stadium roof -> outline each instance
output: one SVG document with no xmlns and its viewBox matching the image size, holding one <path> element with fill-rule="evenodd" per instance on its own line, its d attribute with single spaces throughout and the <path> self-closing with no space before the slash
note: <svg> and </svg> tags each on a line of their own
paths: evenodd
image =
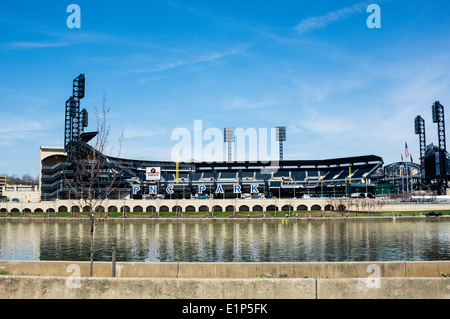
<svg viewBox="0 0 450 319">
<path fill-rule="evenodd" d="M 275 166 L 281 168 L 290 168 L 294 167 L 298 168 L 305 167 L 317 167 L 348 166 L 358 164 L 366 164 L 375 163 L 382 164 L 384 163 L 381 157 L 373 155 L 367 155 L 361 156 L 339 158 L 318 160 L 302 160 L 260 161 L 246 161 L 224 162 L 211 162 L 213 163 L 206 162 L 194 163 L 198 167 L 214 167 L 221 166 L 230 168 L 236 166 L 248 168 L 253 167 Z"/>
<path fill-rule="evenodd" d="M 286 168 L 319 167 L 333 167 L 348 166 L 360 164 L 384 164 L 383 160 L 381 157 L 373 155 L 367 155 L 363 156 L 347 157 L 340 158 L 317 160 L 284 160 L 280 161 L 276 160 L 260 161 L 254 161 L 210 162 L 180 162 L 179 165 L 189 165 L 194 166 L 197 168 L 210 169 L 214 169 L 219 167 L 224 168 L 246 168 L 269 167 Z M 131 162 L 142 165 L 173 165 L 176 163 L 171 161 L 141 160 L 135 160 L 113 157 L 107 156 L 111 160 L 121 162 Z"/>
</svg>

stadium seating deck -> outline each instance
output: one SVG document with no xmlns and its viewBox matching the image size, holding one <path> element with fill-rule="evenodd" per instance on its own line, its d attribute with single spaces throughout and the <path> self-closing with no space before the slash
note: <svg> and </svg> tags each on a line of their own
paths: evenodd
<svg viewBox="0 0 450 319">
<path fill-rule="evenodd" d="M 239 183 L 243 188 L 243 192 L 250 192 L 250 184 L 255 184 L 266 191 L 270 189 L 283 189 L 287 192 L 297 189 L 303 189 L 313 193 L 323 186 L 340 187 L 349 176 L 349 167 L 351 167 L 351 176 L 353 183 L 361 183 L 384 163 L 379 156 L 364 156 L 313 161 L 292 160 L 277 162 L 278 167 L 264 166 L 268 163 L 253 162 L 239 163 L 234 162 L 214 163 L 179 163 L 181 170 L 176 181 L 175 162 L 139 161 L 108 157 L 108 164 L 120 172 L 117 189 L 123 193 L 130 189 L 130 184 L 126 181 L 132 178 L 137 178 L 145 182 L 145 168 L 150 167 L 161 167 L 160 191 L 163 192 L 168 185 L 173 185 L 177 192 L 182 188 L 183 193 L 190 194 L 197 193 L 199 184 L 216 185 L 223 184 L 229 191 L 233 184 Z M 69 189 L 61 190 L 59 181 L 66 177 L 70 172 L 67 168 L 64 157 L 52 157 L 42 163 L 42 197 L 48 200 L 54 198 L 63 198 L 70 195 Z M 294 196 L 290 193 L 280 194 L 280 196 Z M 276 190 L 274 194 L 280 192 Z"/>
</svg>

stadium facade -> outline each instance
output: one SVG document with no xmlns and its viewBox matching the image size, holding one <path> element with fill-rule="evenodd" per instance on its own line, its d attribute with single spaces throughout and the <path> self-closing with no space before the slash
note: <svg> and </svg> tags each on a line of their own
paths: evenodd
<svg viewBox="0 0 450 319">
<path fill-rule="evenodd" d="M 274 167 L 262 162 L 184 162 L 178 163 L 174 162 L 134 160 L 105 156 L 105 165 L 102 169 L 103 173 L 96 182 L 98 192 L 111 183 L 115 174 L 114 185 L 108 197 L 112 199 L 168 199 L 211 198 L 222 199 L 254 197 L 261 198 L 342 197 L 357 193 L 365 197 L 374 197 L 377 192 L 377 185 L 370 182 L 371 175 L 384 165 L 382 158 L 374 155 L 320 160 L 285 160 L 277 162 L 278 166 Z M 41 147 L 41 200 L 68 199 L 76 197 L 73 188 L 68 183 L 73 177 L 73 169 L 66 152 L 61 148 Z M 148 179 L 150 169 L 157 171 L 153 179 Z"/>
</svg>

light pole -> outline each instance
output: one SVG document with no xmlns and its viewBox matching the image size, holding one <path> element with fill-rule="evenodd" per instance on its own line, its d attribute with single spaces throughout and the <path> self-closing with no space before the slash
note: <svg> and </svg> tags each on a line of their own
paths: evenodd
<svg viewBox="0 0 450 319">
<path fill-rule="evenodd" d="M 280 142 L 279 143 L 279 160 L 283 160 L 283 142 L 286 141 L 286 127 L 282 126 L 284 127 L 276 127 L 276 141 Z"/>
<path fill-rule="evenodd" d="M 232 143 L 233 143 L 235 139 L 235 135 L 234 128 L 225 128 L 224 131 L 224 142 L 228 144 L 228 162 L 231 162 L 232 158 Z"/>
</svg>

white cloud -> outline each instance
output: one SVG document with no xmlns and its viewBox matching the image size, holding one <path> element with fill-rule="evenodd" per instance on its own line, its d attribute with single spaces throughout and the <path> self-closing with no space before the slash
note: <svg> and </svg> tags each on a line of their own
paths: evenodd
<svg viewBox="0 0 450 319">
<path fill-rule="evenodd" d="M 6 116 L 2 122 L 4 122 L 0 128 L 0 134 L 2 134 L 6 133 L 11 134 L 15 132 L 34 131 L 39 130 L 43 130 L 42 124 L 39 122 L 31 120 L 27 120 L 22 118 L 12 117 L 8 118 L 7 120 Z"/>
<path fill-rule="evenodd" d="M 300 21 L 300 23 L 296 25 L 296 30 L 301 33 L 305 33 L 316 29 L 320 29 L 325 27 L 331 23 L 344 19 L 351 15 L 356 13 L 360 13 L 364 11 L 370 3 L 365 1 L 352 5 L 354 6 L 345 7 L 341 9 L 331 12 L 321 16 L 311 17 L 306 18 Z"/>
<path fill-rule="evenodd" d="M 48 120 L 38 121 L 12 115 L 6 114 L 0 114 L 1 121 L 0 130 L 0 145 L 9 146 L 15 145 L 18 140 L 27 141 L 36 141 L 38 140 L 42 142 L 43 135 L 50 127 Z"/>
<path fill-rule="evenodd" d="M 131 70 L 125 73 L 143 73 L 160 72 L 187 65 L 193 65 L 206 62 L 210 62 L 224 58 L 230 56 L 242 53 L 246 50 L 244 49 L 236 49 L 223 52 L 215 52 L 204 55 L 201 55 L 190 59 L 186 59 L 182 60 L 181 59 L 168 63 L 158 65 L 153 67 L 147 68 L 142 68 Z"/>
<path fill-rule="evenodd" d="M 272 106 L 279 103 L 279 101 L 276 101 L 269 98 L 266 98 L 262 100 L 256 101 L 251 101 L 247 98 L 243 97 L 236 97 L 224 102 L 223 101 L 223 105 L 224 109 L 229 110 L 240 109 L 238 110 L 246 109 L 250 109 L 263 108 L 267 106 Z"/>
<path fill-rule="evenodd" d="M 147 128 L 143 129 L 137 129 L 133 127 L 134 128 L 125 128 L 124 131 L 124 138 L 127 139 L 131 138 L 148 137 L 162 135 L 167 133 L 168 132 L 166 129 L 152 130 Z"/>
<path fill-rule="evenodd" d="M 19 42 L 12 42 L 5 45 L 9 48 L 22 49 L 43 48 L 47 48 L 62 47 L 72 45 L 73 43 L 65 41 L 57 42 L 49 42 L 29 41 L 23 41 Z"/>
<path fill-rule="evenodd" d="M 60 32 L 56 32 L 46 29 L 38 29 L 40 28 L 30 30 L 26 33 L 38 34 L 52 40 L 25 41 L 21 41 L 9 42 L 4 45 L 6 48 L 15 49 L 23 49 L 46 48 L 51 48 L 64 47 L 72 45 L 78 45 L 84 43 L 117 42 L 120 40 L 106 34 L 98 33 L 94 33 L 82 31 L 76 33 Z"/>
</svg>

